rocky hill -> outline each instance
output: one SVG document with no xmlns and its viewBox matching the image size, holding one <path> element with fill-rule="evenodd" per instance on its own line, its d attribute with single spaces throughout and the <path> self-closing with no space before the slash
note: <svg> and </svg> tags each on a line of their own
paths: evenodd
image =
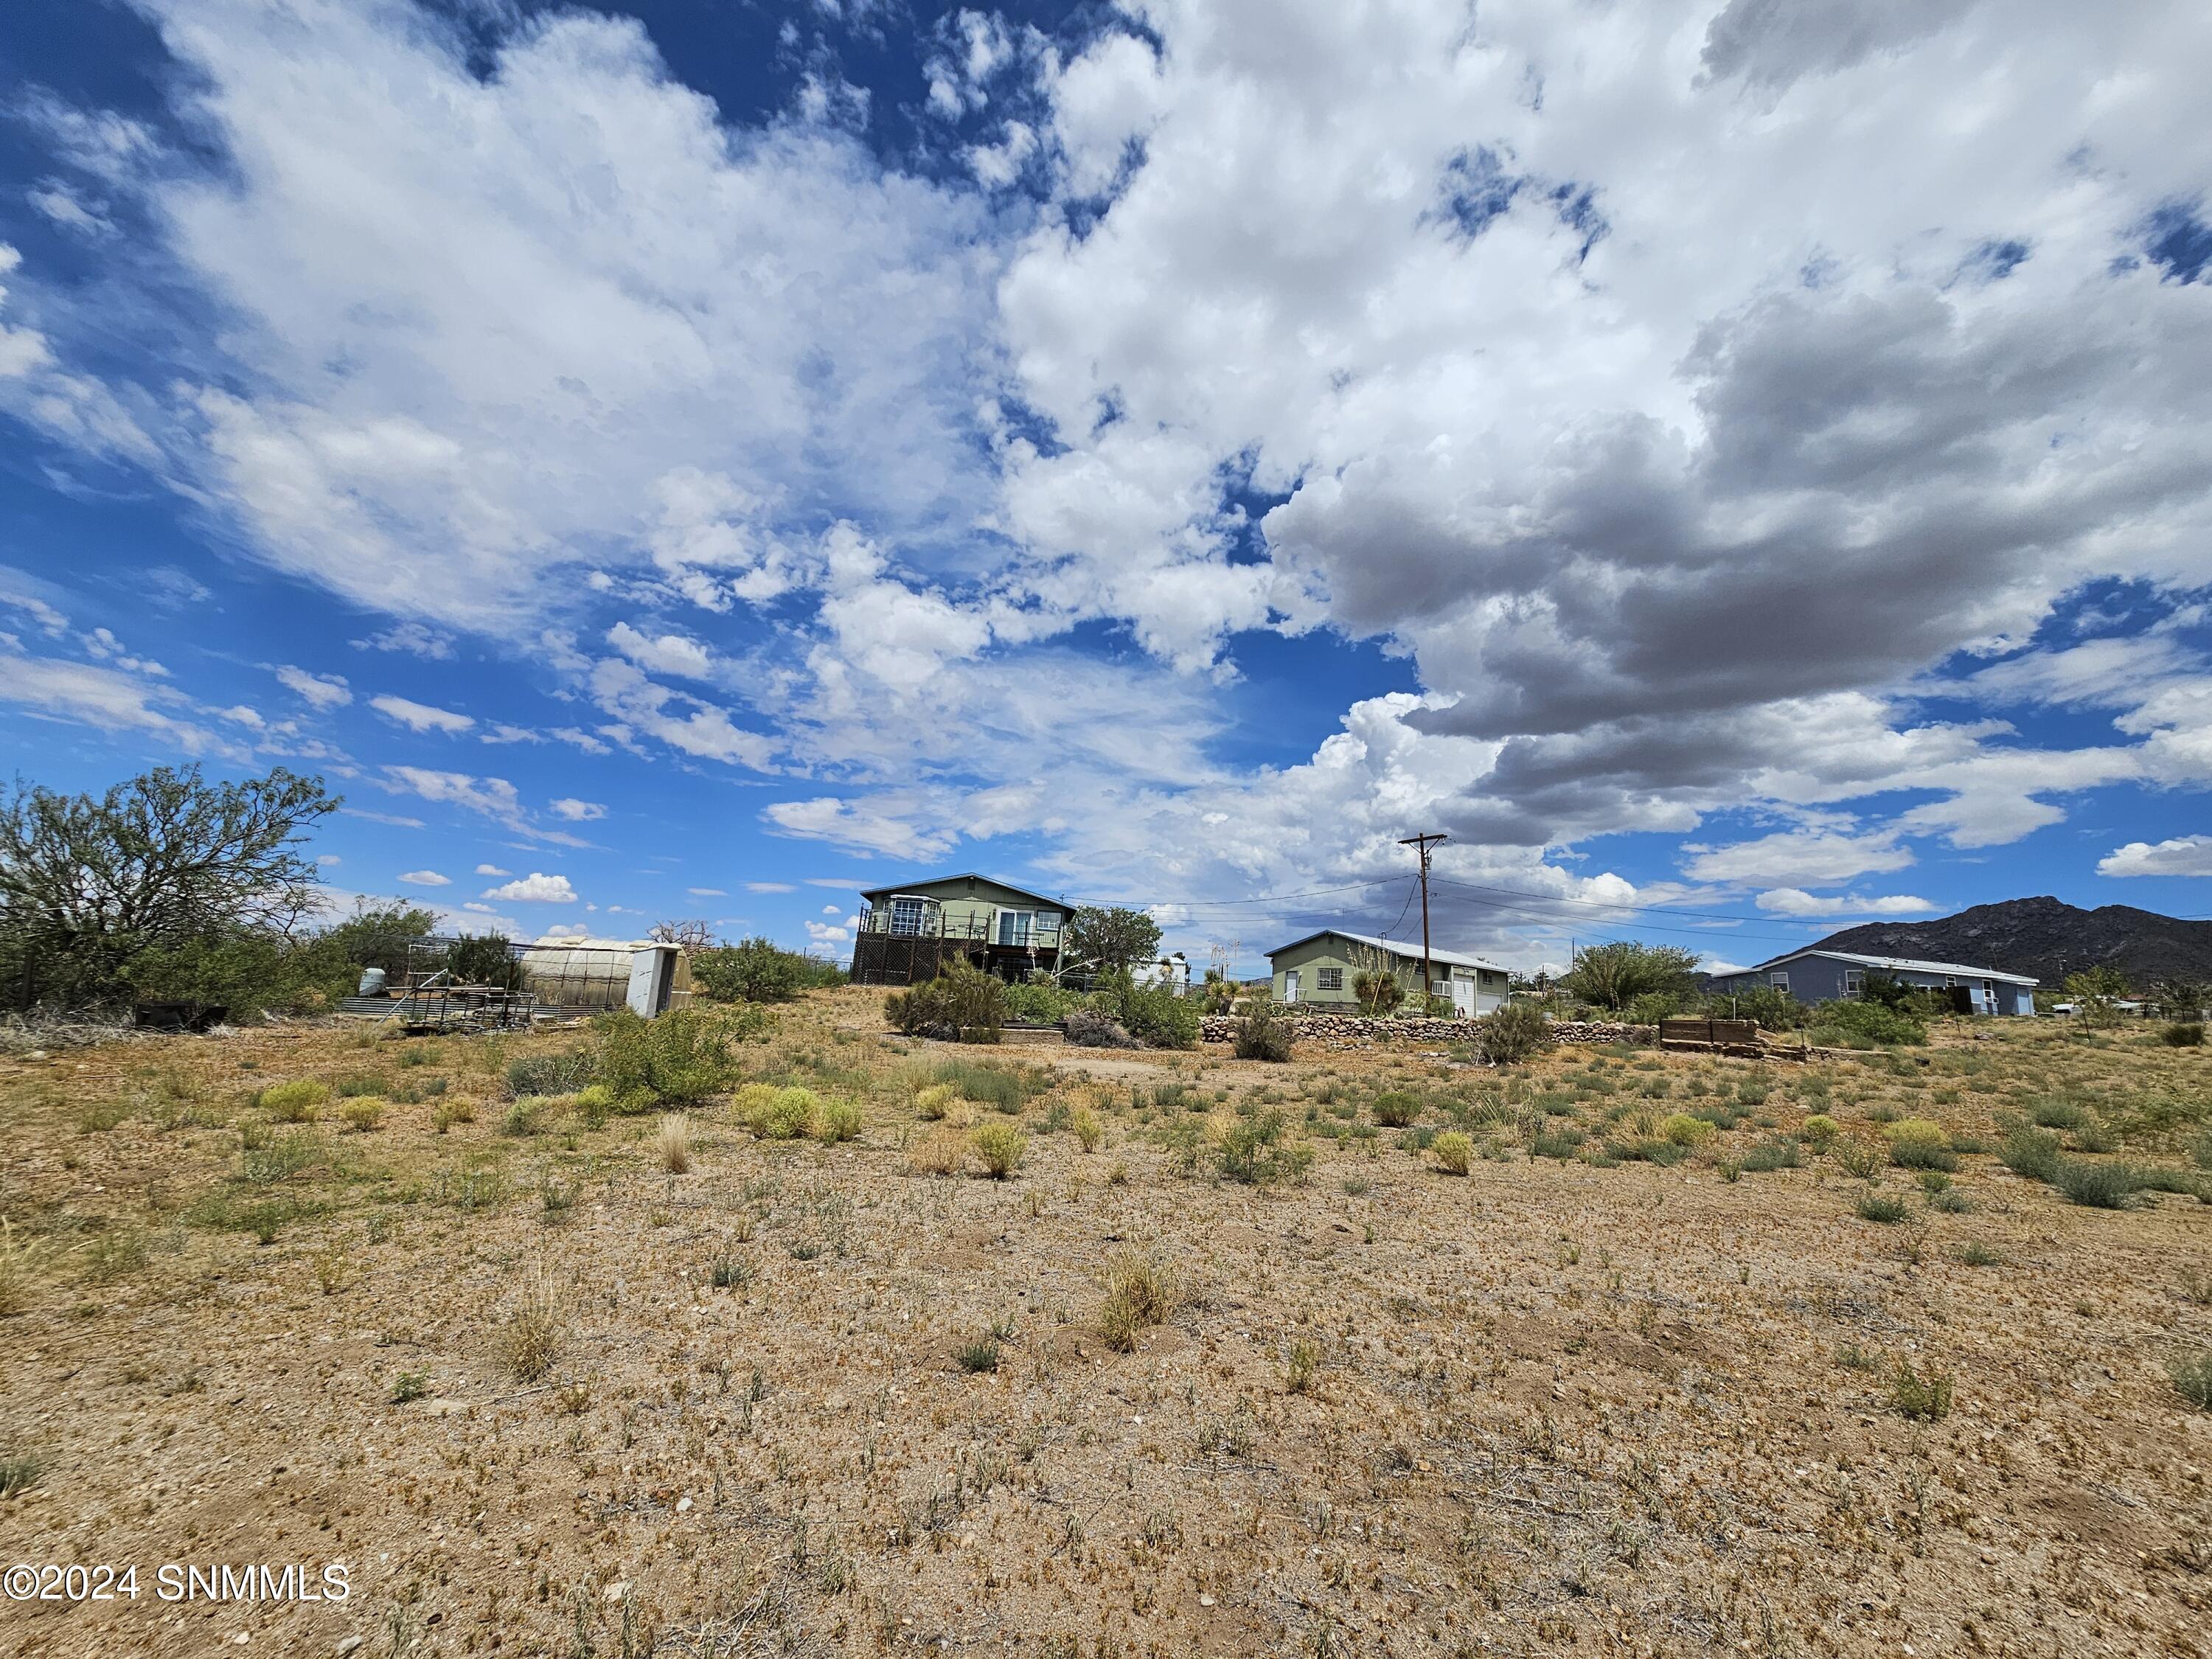
<svg viewBox="0 0 2212 1659">
<path fill-rule="evenodd" d="M 2127 906 L 2111 905 L 2087 911 L 2046 896 L 1978 905 L 1940 920 L 1912 923 L 1880 922 L 1845 929 L 1818 941 L 1821 947 L 1864 953 L 1952 962 L 2038 975 L 2046 988 L 2056 988 L 2066 974 L 2100 965 L 2116 966 L 2136 989 L 2170 977 L 2212 981 L 2212 921 L 2185 921 Z"/>
</svg>

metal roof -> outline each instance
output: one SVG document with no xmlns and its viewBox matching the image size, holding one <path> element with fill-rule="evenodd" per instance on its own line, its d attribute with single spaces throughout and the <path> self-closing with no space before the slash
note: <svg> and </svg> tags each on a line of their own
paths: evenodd
<svg viewBox="0 0 2212 1659">
<path fill-rule="evenodd" d="M 1319 930 L 1267 952 L 1270 958 L 1316 939 L 1336 936 L 1415 962 L 1422 957 L 1420 947 L 1353 933 L 1340 928 L 1331 927 Z M 1432 947 L 1427 953 L 1431 961 L 1502 973 L 1509 971 L 1500 964 L 1463 953 Z"/>
<path fill-rule="evenodd" d="M 919 893 L 918 889 L 963 880 L 984 882 L 1053 908 L 1073 912 L 1077 907 L 1062 899 L 1052 897 L 1019 886 L 999 878 L 972 872 L 923 878 L 858 890 L 862 897 L 871 900 L 898 895 L 927 896 Z"/>
<path fill-rule="evenodd" d="M 1820 948 L 1808 947 L 1782 954 L 1745 972 L 1761 972 L 1786 962 L 1809 956 L 1826 957 L 1892 972 L 1904 971 L 1994 979 L 2034 988 L 2041 982 L 2036 976 L 2019 975 L 1980 966 L 1870 955 Z"/>
</svg>

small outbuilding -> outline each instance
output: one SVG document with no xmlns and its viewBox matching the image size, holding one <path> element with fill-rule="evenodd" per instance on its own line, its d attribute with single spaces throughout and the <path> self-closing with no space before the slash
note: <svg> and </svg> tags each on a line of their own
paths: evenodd
<svg viewBox="0 0 2212 1659">
<path fill-rule="evenodd" d="M 1712 992 L 1721 996 L 1766 986 L 1784 991 L 1808 1005 L 1858 997 L 1869 976 L 1884 976 L 1947 996 L 1956 1012 L 1982 1015 L 2033 1016 L 2036 977 L 1986 967 L 1884 957 L 1809 947 L 1784 954 L 1737 974 L 1712 976 Z"/>
<path fill-rule="evenodd" d="M 1423 953 L 1419 946 L 1337 929 L 1324 929 L 1268 952 L 1273 973 L 1273 998 L 1279 1002 L 1354 1007 L 1358 1003 L 1353 985 L 1359 973 L 1377 970 L 1391 973 L 1411 995 L 1420 987 Z M 1465 953 L 1432 947 L 1427 953 L 1432 971 L 1431 994 L 1450 1000 L 1456 1012 L 1467 1016 L 1486 1015 L 1505 1004 L 1510 975 L 1504 967 Z"/>
</svg>

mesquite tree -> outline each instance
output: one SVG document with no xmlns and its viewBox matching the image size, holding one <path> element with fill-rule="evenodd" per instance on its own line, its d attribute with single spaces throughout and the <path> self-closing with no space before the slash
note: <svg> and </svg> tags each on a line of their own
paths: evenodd
<svg viewBox="0 0 2212 1659">
<path fill-rule="evenodd" d="M 77 1007 L 127 997 L 133 963 L 149 955 L 197 949 L 242 937 L 289 942 L 319 910 L 316 866 L 301 850 L 304 832 L 340 805 L 317 778 L 303 778 L 283 769 L 239 783 L 210 783 L 196 767 L 155 769 L 94 796 L 67 796 L 18 781 L 0 805 L 0 996 Z"/>
</svg>

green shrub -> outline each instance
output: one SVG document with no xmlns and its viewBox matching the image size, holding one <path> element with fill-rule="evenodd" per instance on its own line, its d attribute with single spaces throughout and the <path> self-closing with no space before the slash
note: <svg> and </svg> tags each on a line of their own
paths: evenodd
<svg viewBox="0 0 2212 1659">
<path fill-rule="evenodd" d="M 750 938 L 732 944 L 692 951 L 689 960 L 694 988 L 706 998 L 719 1002 L 770 1002 L 789 1000 L 815 981 L 817 964 L 799 953 L 783 949 L 765 938 Z"/>
<path fill-rule="evenodd" d="M 2060 1158 L 2048 1180 L 2070 1202 L 2089 1207 L 2116 1209 L 2127 1208 L 2138 1185 L 2135 1171 L 2124 1165 L 2074 1158 Z"/>
<path fill-rule="evenodd" d="M 2087 1109 L 2077 1103 L 2060 1099 L 2047 1099 L 2035 1103 L 2030 1109 L 2030 1117 L 2036 1125 L 2047 1129 L 2072 1130 L 2081 1128 L 2091 1120 Z"/>
<path fill-rule="evenodd" d="M 1269 1107 L 1239 1121 L 1219 1136 L 1213 1149 L 1218 1170 L 1224 1179 L 1256 1186 L 1304 1178 L 1314 1158 L 1310 1144 L 1290 1134 L 1290 1119 L 1279 1108 Z"/>
<path fill-rule="evenodd" d="M 340 1079 L 333 1086 L 333 1093 L 340 1099 L 385 1095 L 387 1085 L 382 1078 L 368 1074 L 354 1074 Z"/>
<path fill-rule="evenodd" d="M 1531 1157 L 1544 1157 L 1563 1161 L 1573 1158 L 1586 1139 L 1583 1131 L 1571 1127 L 1555 1127 L 1548 1125 L 1530 1136 L 1528 1148 Z"/>
<path fill-rule="evenodd" d="M 597 1059 L 589 1049 L 581 1048 L 520 1056 L 508 1063 L 504 1075 L 509 1097 L 556 1096 L 577 1092 L 591 1082 L 597 1068 Z"/>
<path fill-rule="evenodd" d="M 1294 1030 L 1289 1021 L 1264 1010 L 1255 1012 L 1238 1020 L 1235 1028 L 1234 1051 L 1238 1059 L 1279 1062 L 1288 1062 L 1292 1055 Z"/>
<path fill-rule="evenodd" d="M 1693 1149 L 1711 1139 L 1717 1132 L 1715 1125 L 1708 1119 L 1675 1112 L 1665 1118 L 1659 1126 L 1659 1133 L 1662 1138 L 1675 1146 Z"/>
<path fill-rule="evenodd" d="M 558 1109 L 557 1097 L 530 1096 L 518 1099 L 508 1106 L 501 1123 L 501 1133 L 510 1136 L 526 1138 L 538 1134 L 546 1127 L 547 1120 Z"/>
<path fill-rule="evenodd" d="M 886 1021 L 902 1034 L 973 1043 L 998 1043 L 1011 1009 L 1006 983 L 960 959 L 947 963 L 936 978 L 904 991 L 888 994 L 884 1005 Z"/>
<path fill-rule="evenodd" d="M 1801 1167 L 1802 1162 L 1797 1143 L 1784 1137 L 1771 1137 L 1745 1156 L 1741 1165 L 1747 1172 L 1761 1173 Z"/>
<path fill-rule="evenodd" d="M 2016 1125 L 2006 1133 L 1998 1148 L 1997 1157 L 2011 1171 L 2027 1177 L 2047 1182 L 2054 1181 L 2061 1159 L 2061 1141 L 2057 1134 L 2023 1125 Z"/>
<path fill-rule="evenodd" d="M 959 1347 L 956 1353 L 956 1360 L 963 1370 L 970 1373 L 993 1373 L 1000 1368 L 1002 1347 L 995 1337 L 987 1336 Z"/>
<path fill-rule="evenodd" d="M 1909 1206 L 1904 1201 L 1870 1190 L 1861 1196 L 1856 1207 L 1856 1212 L 1862 1218 L 1884 1224 L 1892 1224 L 1903 1221 L 1909 1213 Z"/>
<path fill-rule="evenodd" d="M 1911 1420 L 1939 1420 L 1948 1415 L 1952 1407 L 1954 1389 L 1953 1378 L 1931 1368 L 1924 1374 L 1917 1371 L 1906 1363 L 1899 1361 L 1890 1382 L 1891 1402 L 1900 1413 Z"/>
<path fill-rule="evenodd" d="M 331 1098 L 330 1088 L 319 1081 L 300 1079 L 271 1085 L 258 1092 L 254 1103 L 276 1122 L 302 1123 L 315 1121 L 321 1109 Z"/>
<path fill-rule="evenodd" d="M 694 1103 L 729 1089 L 736 1077 L 735 1046 L 764 1036 L 772 1017 L 757 1004 L 742 1004 L 720 1009 L 677 1008 L 649 1020 L 625 1009 L 602 1015 L 593 1023 L 599 1036 L 597 1078 L 611 1090 L 617 1110 L 627 1113 L 645 1112 L 661 1103 Z"/>
<path fill-rule="evenodd" d="M 1917 1018 L 1874 1001 L 1849 1000 L 1820 1005 L 1810 1015 L 1814 1028 L 1811 1040 L 1822 1046 L 1857 1047 L 1918 1046 L 1926 1042 L 1926 1026 Z"/>
<path fill-rule="evenodd" d="M 1825 1150 L 1840 1133 L 1840 1126 L 1833 1117 L 1822 1114 L 1814 1114 L 1807 1118 L 1802 1128 L 1802 1139 L 1818 1150 Z"/>
<path fill-rule="evenodd" d="M 1794 1030 L 1804 1025 L 1808 1011 L 1787 991 L 1773 986 L 1757 986 L 1746 992 L 1716 996 L 1711 1002 L 1712 1017 L 1749 1021 L 1767 1030 Z"/>
<path fill-rule="evenodd" d="M 755 1135 L 764 1139 L 787 1140 L 807 1137 L 815 1132 L 822 1103 L 813 1092 L 802 1087 L 780 1087 L 756 1083 L 742 1088 L 733 1099 L 733 1108 Z"/>
<path fill-rule="evenodd" d="M 1478 1045 L 1484 1058 L 1493 1064 L 1518 1064 L 1555 1045 L 1550 1024 L 1539 1004 L 1527 1000 L 1510 1001 L 1476 1022 Z"/>
<path fill-rule="evenodd" d="M 1103 975 L 1088 1003 L 1093 1011 L 1107 1015 L 1140 1042 L 1152 1047 L 1181 1049 L 1196 1047 L 1200 1033 L 1200 1006 L 1197 1000 L 1178 996 L 1172 987 L 1164 983 L 1139 984 L 1127 969 L 1117 969 Z"/>
<path fill-rule="evenodd" d="M 1071 1115 L 1068 1127 L 1085 1153 L 1096 1152 L 1104 1138 L 1103 1124 L 1096 1111 L 1088 1106 L 1078 1106 Z"/>
<path fill-rule="evenodd" d="M 961 1098 L 1013 1115 L 1020 1112 L 1029 1098 L 1038 1091 L 1039 1080 L 1036 1073 L 997 1064 L 965 1059 L 950 1059 L 936 1062 L 927 1073 L 931 1084 L 950 1087 Z"/>
<path fill-rule="evenodd" d="M 1019 1166 L 1026 1150 L 1026 1139 L 1013 1124 L 1006 1122 L 988 1122 L 978 1126 L 971 1133 L 969 1142 L 991 1179 L 1006 1179 Z"/>
<path fill-rule="evenodd" d="M 2168 1362 L 2167 1370 L 2172 1386 L 2190 1404 L 2200 1410 L 2212 1410 L 2212 1349 L 2191 1356 L 2175 1358 Z"/>
<path fill-rule="evenodd" d="M 1456 1131 L 1449 1131 L 1437 1136 L 1429 1147 L 1440 1168 L 1449 1174 L 1466 1176 L 1471 1167 L 1472 1143 L 1465 1133 Z"/>
<path fill-rule="evenodd" d="M 1007 986 L 1006 995 L 1010 1016 L 1026 1024 L 1048 1026 L 1057 1026 L 1077 1005 L 1075 995 L 1056 986 L 1042 982 L 1028 982 Z"/>
<path fill-rule="evenodd" d="M 2160 1032 L 2160 1040 L 2168 1046 L 2178 1048 L 2196 1048 L 2203 1046 L 2204 1042 L 2204 1027 L 2202 1022 L 2178 1020 L 2165 1024 Z"/>
<path fill-rule="evenodd" d="M 1901 1168 L 1925 1170 L 1952 1171 L 1958 1168 L 1958 1158 L 1951 1150 L 1947 1133 L 1940 1125 L 1925 1119 L 1910 1118 L 1891 1123 L 1885 1128 L 1892 1163 Z"/>
<path fill-rule="evenodd" d="M 1389 1091 L 1377 1095 L 1372 1103 L 1371 1109 L 1376 1124 L 1387 1127 L 1404 1127 L 1415 1122 L 1420 1115 L 1420 1102 L 1415 1095 L 1403 1091 Z"/>
<path fill-rule="evenodd" d="M 825 1142 L 838 1143 L 857 1139 L 863 1131 L 863 1114 L 857 1105 L 847 1101 L 833 1100 L 823 1104 L 817 1124 L 817 1138 Z"/>
<path fill-rule="evenodd" d="M 346 1127 L 356 1133 L 374 1132 L 380 1124 L 385 1111 L 385 1102 L 370 1097 L 349 1099 L 341 1109 L 341 1116 Z"/>
</svg>

